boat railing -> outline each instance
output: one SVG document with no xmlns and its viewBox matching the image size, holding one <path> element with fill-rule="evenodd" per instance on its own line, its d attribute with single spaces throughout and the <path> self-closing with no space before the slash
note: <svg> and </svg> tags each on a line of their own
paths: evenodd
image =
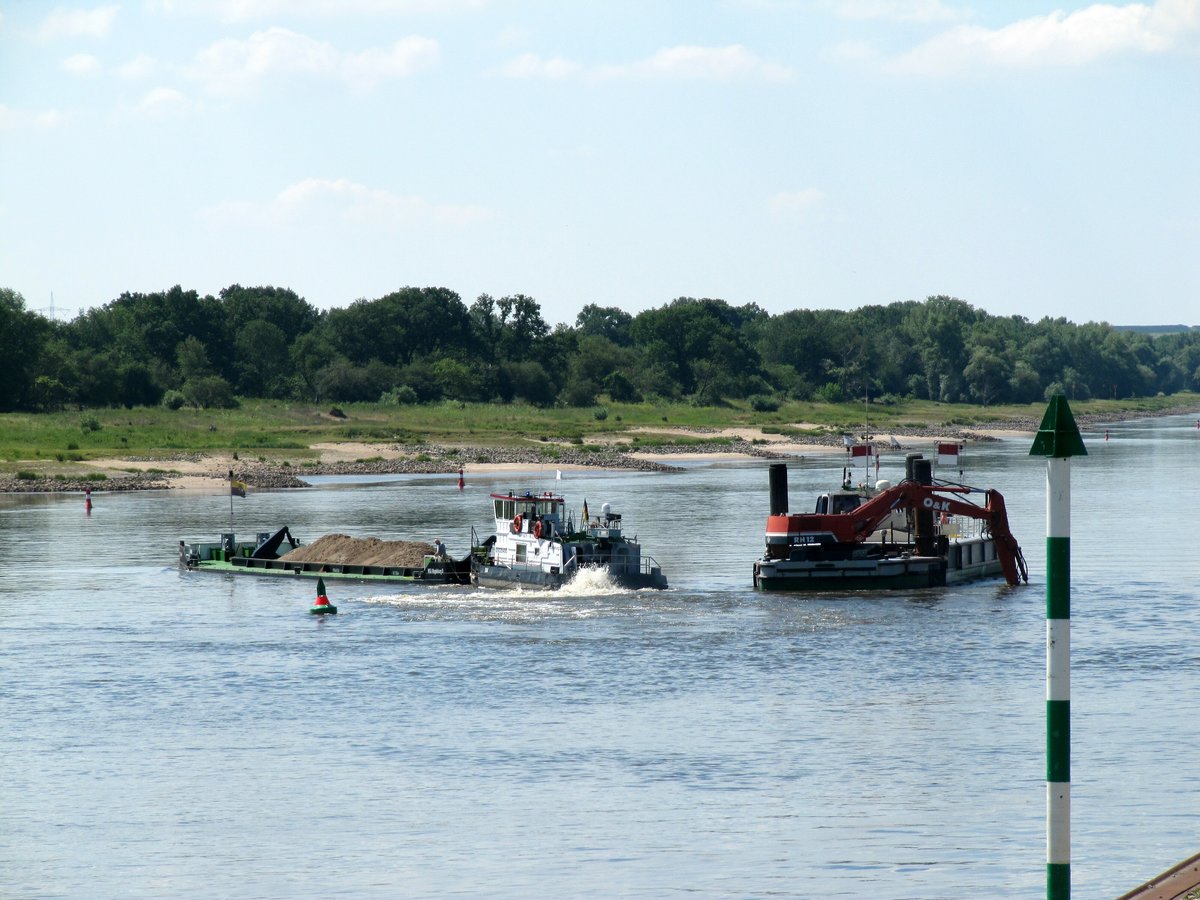
<svg viewBox="0 0 1200 900">
<path fill-rule="evenodd" d="M 938 533 L 950 538 L 961 539 L 969 539 L 982 537 L 986 526 L 986 521 L 966 516 L 950 516 L 947 521 L 938 523 Z"/>
<path fill-rule="evenodd" d="M 598 549 L 593 552 L 585 549 L 586 545 L 572 545 L 573 553 L 564 559 L 564 568 L 595 566 L 614 566 L 623 571 L 632 571 L 634 567 L 632 558 L 628 556 L 615 557 L 611 554 Z M 637 569 L 641 574 L 650 575 L 661 568 L 653 557 L 641 552 L 638 557 Z"/>
<path fill-rule="evenodd" d="M 641 557 L 641 574 L 649 576 L 661 571 L 661 567 L 653 557 L 644 553 Z"/>
<path fill-rule="evenodd" d="M 471 549 L 470 554 L 473 560 L 481 562 L 487 561 L 491 555 L 491 548 L 495 540 L 495 534 L 489 534 L 487 538 L 480 540 L 478 531 L 475 526 L 471 526 L 470 531 L 471 535 L 470 544 Z"/>
</svg>

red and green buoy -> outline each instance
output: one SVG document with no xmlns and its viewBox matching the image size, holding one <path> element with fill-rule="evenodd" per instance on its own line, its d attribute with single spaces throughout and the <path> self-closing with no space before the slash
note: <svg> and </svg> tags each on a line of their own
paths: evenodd
<svg viewBox="0 0 1200 900">
<path fill-rule="evenodd" d="M 1065 396 L 1056 394 L 1051 399 L 1030 451 L 1030 456 L 1044 456 L 1047 461 L 1047 534 L 1046 557 L 1047 604 L 1046 623 L 1046 710 L 1047 900 L 1063 900 L 1070 897 L 1070 485 L 1071 457 L 1088 455 Z"/>
<path fill-rule="evenodd" d="M 310 614 L 319 615 L 337 614 L 337 607 L 330 604 L 327 594 L 323 578 L 318 578 L 317 587 L 317 595 L 313 605 L 310 610 Z"/>
</svg>

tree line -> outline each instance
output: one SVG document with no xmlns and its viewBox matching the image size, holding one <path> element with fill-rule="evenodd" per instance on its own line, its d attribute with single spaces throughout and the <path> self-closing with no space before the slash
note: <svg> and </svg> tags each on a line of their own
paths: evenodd
<svg viewBox="0 0 1200 900">
<path fill-rule="evenodd" d="M 685 297 L 633 315 L 615 306 L 585 305 L 571 325 L 548 326 L 535 299 L 521 294 L 496 298 L 483 293 L 469 307 L 453 290 L 409 287 L 338 309 L 318 310 L 288 288 L 234 285 L 213 296 L 176 288 L 154 293 L 128 293 L 63 323 L 28 310 L 20 293 L 0 288 L 0 411 L 148 405 L 219 407 L 234 405 L 237 397 L 292 399 L 319 403 L 364 401 L 403 404 L 467 401 L 579 406 L 660 399 L 708 405 L 739 399 L 768 410 L 784 401 L 912 398 L 984 404 L 1036 402 L 1060 391 L 1074 398 L 1127 398 L 1200 389 L 1200 330 L 1157 335 L 1091 322 L 994 316 L 950 296 L 840 310 L 797 309 L 772 316 L 755 304 L 734 306 L 722 300 Z"/>
</svg>

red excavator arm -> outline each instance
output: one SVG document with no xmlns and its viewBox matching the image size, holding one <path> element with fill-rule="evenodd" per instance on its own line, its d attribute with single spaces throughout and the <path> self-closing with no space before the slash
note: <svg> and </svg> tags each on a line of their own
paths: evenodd
<svg viewBox="0 0 1200 900">
<path fill-rule="evenodd" d="M 831 539 L 839 543 L 862 543 L 896 510 L 926 510 L 932 513 L 963 516 L 984 521 L 997 549 L 997 556 L 1007 581 L 1011 586 L 1028 579 L 1022 553 L 1009 527 L 1003 496 L 999 492 L 991 489 L 983 491 L 987 499 L 983 507 L 956 497 L 980 491 L 966 486 L 928 485 L 909 480 L 887 489 L 850 512 L 838 514 L 806 514 L 769 516 L 767 532 L 769 544 L 772 537 L 787 535 L 788 543 L 818 542 Z"/>
</svg>

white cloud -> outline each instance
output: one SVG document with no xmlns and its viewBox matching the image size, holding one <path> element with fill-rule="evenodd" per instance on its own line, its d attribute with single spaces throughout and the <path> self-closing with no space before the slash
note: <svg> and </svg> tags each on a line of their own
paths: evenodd
<svg viewBox="0 0 1200 900">
<path fill-rule="evenodd" d="M 64 123 L 66 117 L 61 111 L 54 109 L 39 111 L 32 111 L 15 109 L 0 103 L 0 131 L 24 131 L 54 128 Z"/>
<path fill-rule="evenodd" d="M 826 195 L 821 191 L 814 188 L 808 188 L 799 191 L 777 193 L 768 199 L 768 209 L 774 215 L 787 218 L 797 217 L 821 203 Z"/>
<path fill-rule="evenodd" d="M 496 69 L 496 73 L 507 77 L 556 79 L 570 76 L 580 71 L 582 65 L 559 57 L 544 59 L 532 53 L 525 53 Z"/>
<path fill-rule="evenodd" d="M 231 38 L 218 41 L 197 53 L 195 75 L 211 89 L 218 92 L 237 93 L 254 87 L 269 75 L 327 75 L 336 68 L 338 53 L 332 46 L 282 28 L 271 28 L 252 35 L 245 40 Z"/>
<path fill-rule="evenodd" d="M 738 43 L 722 47 L 680 46 L 662 49 L 647 59 L 626 65 L 603 66 L 595 72 L 602 77 L 629 77 L 724 80 L 746 79 L 785 80 L 791 77 L 791 70 L 784 66 L 764 60 Z"/>
<path fill-rule="evenodd" d="M 69 56 L 63 59 L 60 64 L 61 68 L 70 74 L 89 77 L 99 74 L 101 69 L 100 61 L 93 55 L 80 53 Z"/>
<path fill-rule="evenodd" d="M 118 75 L 124 79 L 135 80 L 149 77 L 158 69 L 158 62 L 153 58 L 144 54 L 140 54 L 117 68 Z"/>
<path fill-rule="evenodd" d="M 43 41 L 77 37 L 103 38 L 108 34 L 119 8 L 115 6 L 106 6 L 88 10 L 58 8 L 52 11 L 43 22 L 38 32 L 39 39 Z"/>
<path fill-rule="evenodd" d="M 438 41 L 424 37 L 410 36 L 397 41 L 387 50 L 373 48 L 345 55 L 341 62 L 341 77 L 352 86 L 360 88 L 370 87 L 385 79 L 406 77 L 436 64 L 441 56 Z"/>
<path fill-rule="evenodd" d="M 462 227 L 494 219 L 494 211 L 482 206 L 435 203 L 419 196 L 401 195 L 367 186 L 344 178 L 334 179 L 309 178 L 288 186 L 267 204 L 237 201 L 223 203 L 204 212 L 207 218 L 221 223 L 271 227 L 315 221 L 327 222 L 334 219 L 384 226 L 432 224 Z"/>
<path fill-rule="evenodd" d="M 401 39 L 387 49 L 370 49 L 355 53 L 345 53 L 328 44 L 283 28 L 273 27 L 253 34 L 247 39 L 223 39 L 198 52 L 191 75 L 215 92 L 237 94 L 252 91 L 267 79 L 301 76 L 314 78 L 342 80 L 353 87 L 367 88 L 384 79 L 402 77 L 436 64 L 441 54 L 436 40 L 414 36 Z"/>
<path fill-rule="evenodd" d="M 834 62 L 858 64 L 866 63 L 877 59 L 879 53 L 873 44 L 863 41 L 845 41 L 840 43 L 833 45 L 823 52 L 822 57 Z"/>
<path fill-rule="evenodd" d="M 826 0 L 825 6 L 836 15 L 842 18 L 858 20 L 877 20 L 926 24 L 958 21 L 964 19 L 964 11 L 945 5 L 939 0 L 831 0 Z"/>
<path fill-rule="evenodd" d="M 764 60 L 739 43 L 722 47 L 682 46 L 661 49 L 646 59 L 627 64 L 613 64 L 587 68 L 579 63 L 558 57 L 544 58 L 532 53 L 523 54 L 496 69 L 495 74 L 510 77 L 535 77 L 553 79 L 580 74 L 598 78 L 695 79 L 726 81 L 745 79 L 788 80 L 793 72 L 787 67 Z"/>
<path fill-rule="evenodd" d="M 782 9 L 800 9 L 805 11 L 814 6 L 820 7 L 830 14 L 840 18 L 858 20 L 875 20 L 917 23 L 931 23 L 963 20 L 968 13 L 964 10 L 949 6 L 940 0 L 740 0 L 742 5 L 769 10 Z"/>
<path fill-rule="evenodd" d="M 495 38 L 493 42 L 495 46 L 500 47 L 515 48 L 525 44 L 530 40 L 530 35 L 528 29 L 516 26 L 509 25 L 502 28 Z"/>
<path fill-rule="evenodd" d="M 148 91 L 134 107 L 124 110 L 125 115 L 132 118 L 159 120 L 175 118 L 190 114 L 195 108 L 195 103 L 179 90 L 167 87 L 159 87 Z"/>
<path fill-rule="evenodd" d="M 1170 51 L 1184 42 L 1195 39 L 1200 29 L 1200 0 L 1161 0 L 1153 5 L 1137 4 L 1122 5 L 1098 4 L 1069 13 L 1061 11 L 1025 19 L 997 29 L 961 25 L 939 35 L 892 62 L 892 70 L 935 75 L 962 70 L 980 64 L 1007 67 L 1081 66 L 1120 53 L 1154 54 Z"/>
<path fill-rule="evenodd" d="M 167 15 L 194 14 L 213 16 L 224 22 L 240 22 L 278 17 L 283 15 L 309 17 L 336 17 L 352 15 L 404 15 L 418 13 L 442 13 L 482 8 L 487 0 L 148 0 L 147 6 L 151 11 Z"/>
</svg>

